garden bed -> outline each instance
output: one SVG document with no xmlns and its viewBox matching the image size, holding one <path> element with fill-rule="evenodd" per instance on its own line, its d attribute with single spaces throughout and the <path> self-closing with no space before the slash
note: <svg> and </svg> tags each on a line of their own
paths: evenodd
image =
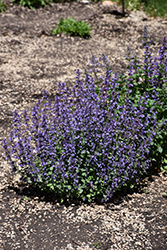
<svg viewBox="0 0 167 250">
<path fill-rule="evenodd" d="M 127 45 L 131 48 L 132 54 L 137 53 L 139 58 L 142 59 L 143 51 L 142 42 L 144 26 L 146 26 L 153 42 L 152 51 L 156 52 L 166 34 L 166 21 L 159 18 L 150 18 L 142 12 L 132 12 L 124 18 L 119 15 L 113 15 L 105 13 L 100 3 L 93 3 L 85 5 L 73 2 L 72 4 L 66 3 L 53 4 L 42 9 L 32 10 L 18 6 L 8 6 L 7 11 L 0 14 L 0 73 L 0 141 L 11 130 L 12 122 L 12 115 L 15 108 L 20 111 L 26 109 L 30 109 L 42 95 L 44 88 L 53 99 L 57 92 L 57 83 L 61 81 L 67 83 L 71 88 L 75 83 L 76 70 L 80 69 L 83 73 L 85 68 L 89 69 L 89 64 L 93 54 L 99 59 L 103 53 L 108 56 L 113 72 L 125 72 L 127 64 L 125 57 L 127 53 Z M 11 175 L 9 167 L 5 160 L 1 148 L 0 182 L 0 221 L 1 225 L 0 238 L 0 247 L 5 250 L 12 249 L 93 249 L 101 249 L 167 249 L 166 232 L 167 223 L 166 208 L 167 199 L 162 194 L 167 186 L 167 178 L 160 173 L 144 180 L 140 188 L 125 196 L 120 197 L 105 205 L 89 204 L 68 204 L 60 205 L 37 189 L 21 185 L 17 177 Z M 52 36 L 51 32 L 60 19 L 71 16 L 77 20 L 81 19 L 92 25 L 91 37 L 87 39 L 65 35 Z M 30 197 L 27 201 L 26 197 Z"/>
</svg>

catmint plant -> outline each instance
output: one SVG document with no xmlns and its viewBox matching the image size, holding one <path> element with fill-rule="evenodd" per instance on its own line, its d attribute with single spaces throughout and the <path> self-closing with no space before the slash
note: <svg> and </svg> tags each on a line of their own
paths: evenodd
<svg viewBox="0 0 167 250">
<path fill-rule="evenodd" d="M 147 95 L 140 98 L 137 107 L 134 107 L 130 99 L 126 98 L 124 103 L 120 106 L 120 93 L 115 91 L 117 84 L 115 76 L 112 81 L 112 85 L 108 86 L 112 76 L 108 74 L 105 78 L 98 94 L 96 92 L 96 85 L 93 78 L 86 74 L 85 81 L 81 81 L 80 70 L 77 71 L 76 84 L 72 91 L 63 83 L 58 84 L 58 94 L 52 104 L 44 90 L 43 99 L 38 101 L 32 110 L 30 115 L 26 110 L 20 114 L 16 111 L 14 112 L 13 129 L 10 134 L 9 141 L 4 138 L 3 143 L 3 147 L 6 153 L 6 157 L 13 170 L 20 174 L 22 179 L 37 186 L 42 190 L 49 192 L 54 192 L 62 201 L 68 197 L 90 202 L 95 200 L 105 202 L 112 198 L 114 193 L 119 190 L 124 186 L 128 186 L 138 182 L 139 178 L 148 170 L 150 161 L 149 157 L 149 151 L 153 136 L 156 123 L 156 118 L 153 108 L 148 115 L 145 106 L 147 106 Z M 112 94 L 107 93 L 112 87 Z"/>
<path fill-rule="evenodd" d="M 7 159 L 13 170 L 21 175 L 21 179 L 37 186 L 42 190 L 53 192 L 62 201 L 68 198 L 91 202 L 92 201 L 107 202 L 118 191 L 126 187 L 133 187 L 141 177 L 149 172 L 153 161 L 166 163 L 167 155 L 167 125 L 167 88 L 166 83 L 167 75 L 166 53 L 167 43 L 164 37 L 163 45 L 160 49 L 158 57 L 153 58 L 149 49 L 150 43 L 145 43 L 144 61 L 140 62 L 136 55 L 132 56 L 129 48 L 127 58 L 129 60 L 128 75 L 113 73 L 106 56 L 102 55 L 101 60 L 106 67 L 105 76 L 98 76 L 99 71 L 95 68 L 100 66 L 98 60 L 93 56 L 91 61 L 93 77 L 85 69 L 85 77 L 81 78 L 81 72 L 77 69 L 75 86 L 71 89 L 63 83 L 58 83 L 58 93 L 55 97 L 55 101 L 51 102 L 45 90 L 43 94 L 43 99 L 38 101 L 30 113 L 25 110 L 22 114 L 15 110 L 13 120 L 13 129 L 8 138 L 3 138 L 3 146 Z M 145 28 L 145 40 L 147 36 Z"/>
</svg>

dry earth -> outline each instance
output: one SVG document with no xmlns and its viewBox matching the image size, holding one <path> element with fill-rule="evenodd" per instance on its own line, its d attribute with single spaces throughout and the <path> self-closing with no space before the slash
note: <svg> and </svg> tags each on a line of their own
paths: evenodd
<svg viewBox="0 0 167 250">
<path fill-rule="evenodd" d="M 161 43 L 163 37 L 167 35 L 167 20 L 148 17 L 142 12 L 131 12 L 125 18 L 118 14 L 119 8 L 115 6 L 108 14 L 102 7 L 101 3 L 93 3 L 85 4 L 72 2 L 53 4 L 42 9 L 32 10 L 18 6 L 13 6 L 9 4 L 6 13 L 0 13 L 0 142 L 3 136 L 7 136 L 12 124 L 12 113 L 15 109 L 19 110 L 28 109 L 40 98 L 45 88 L 51 97 L 55 96 L 58 81 L 63 81 L 71 87 L 75 84 L 75 72 L 78 68 L 84 73 L 84 68 L 88 68 L 93 53 L 99 59 L 103 53 L 107 55 L 114 72 L 126 71 L 127 62 L 125 57 L 128 44 L 133 54 L 136 53 L 142 59 L 143 52 L 142 41 L 144 25 L 146 26 L 153 42 L 152 51 L 156 53 Z M 10 250 L 19 249 L 86 249 L 135 249 L 150 249 L 154 250 L 167 249 L 166 231 L 167 227 L 167 211 L 166 204 L 167 200 L 162 194 L 167 186 L 167 179 L 161 173 L 146 180 L 147 186 L 143 187 L 141 192 L 135 192 L 127 196 L 111 202 L 104 206 L 95 204 L 61 205 L 54 203 L 50 197 L 46 197 L 36 189 L 19 186 L 18 180 L 9 171 L 9 166 L 4 160 L 3 152 L 1 148 L 0 178 L 0 249 Z M 51 36 L 51 31 L 56 25 L 60 18 L 71 16 L 77 20 L 81 19 L 92 25 L 91 37 L 87 40 L 77 37 L 71 37 L 66 35 L 58 36 Z M 31 197 L 27 200 L 23 199 L 25 196 Z"/>
</svg>

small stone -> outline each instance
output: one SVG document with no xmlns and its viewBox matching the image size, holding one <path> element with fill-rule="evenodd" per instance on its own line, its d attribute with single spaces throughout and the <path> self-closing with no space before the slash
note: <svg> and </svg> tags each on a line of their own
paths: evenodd
<svg viewBox="0 0 167 250">
<path fill-rule="evenodd" d="M 106 8 L 110 7 L 113 7 L 115 4 L 111 1 L 105 1 L 102 3 L 103 7 L 108 7 Z"/>
<path fill-rule="evenodd" d="M 102 6 L 105 12 L 109 12 L 113 10 L 117 10 L 117 6 L 116 3 L 111 2 L 113 1 L 104 1 L 103 3 L 102 1 Z"/>
<path fill-rule="evenodd" d="M 87 0 L 79 0 L 80 3 L 82 3 L 86 4 L 91 3 Z"/>
</svg>

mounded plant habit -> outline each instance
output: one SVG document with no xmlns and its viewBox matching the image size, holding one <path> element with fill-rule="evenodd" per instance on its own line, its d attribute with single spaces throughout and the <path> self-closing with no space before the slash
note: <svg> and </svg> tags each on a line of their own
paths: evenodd
<svg viewBox="0 0 167 250">
<path fill-rule="evenodd" d="M 124 103 L 120 106 L 120 92 L 116 91 L 117 87 L 116 77 L 111 78 L 110 71 L 107 71 L 101 88 L 98 88 L 93 79 L 87 73 L 84 81 L 81 81 L 80 73 L 78 69 L 76 84 L 72 91 L 63 83 L 58 83 L 58 89 L 59 93 L 55 98 L 55 102 L 51 103 L 45 90 L 42 99 L 35 105 L 30 114 L 26 111 L 20 114 L 15 109 L 13 124 L 14 129 L 10 132 L 9 144 L 5 138 L 3 141 L 3 148 L 5 149 L 7 159 L 13 170 L 20 173 L 22 179 L 36 185 L 42 190 L 55 193 L 62 201 L 68 197 L 76 199 L 105 202 L 111 198 L 115 192 L 125 186 L 130 186 L 137 182 L 140 176 L 147 172 L 150 163 L 149 154 L 150 145 L 153 137 L 156 124 L 156 116 L 152 108 L 148 115 L 147 108 L 147 103 L 148 95 L 143 94 L 135 108 L 133 103 L 128 97 L 124 98 Z"/>
</svg>

